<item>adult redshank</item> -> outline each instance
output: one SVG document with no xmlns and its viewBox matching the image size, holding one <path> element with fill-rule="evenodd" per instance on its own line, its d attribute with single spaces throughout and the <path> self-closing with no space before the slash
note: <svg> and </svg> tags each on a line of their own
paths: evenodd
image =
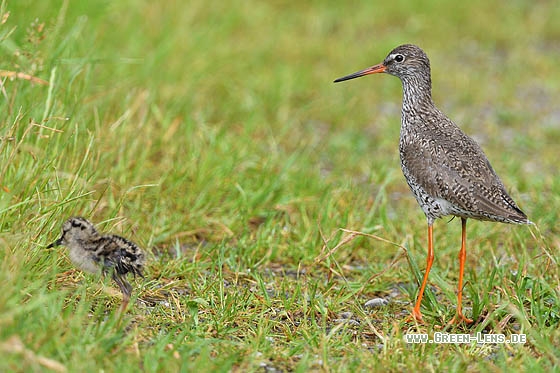
<svg viewBox="0 0 560 373">
<path fill-rule="evenodd" d="M 450 215 L 460 217 L 462 224 L 462 241 L 459 256 L 460 263 L 458 288 L 457 311 L 452 322 L 473 322 L 462 314 L 462 298 L 463 276 L 466 257 L 466 226 L 467 218 L 490 221 L 519 224 L 531 224 L 529 220 L 507 193 L 503 184 L 491 166 L 481 147 L 434 105 L 431 93 L 431 76 L 429 59 L 423 50 L 417 46 L 406 44 L 393 49 L 382 63 L 335 80 L 339 82 L 371 74 L 386 73 L 400 78 L 403 88 L 403 95 L 399 150 L 402 170 L 408 184 L 417 201 L 427 217 L 428 229 L 428 251 L 426 269 L 412 315 L 418 321 L 423 321 L 420 308 L 423 295 L 434 257 L 433 248 L 433 223 L 438 218 Z"/>
</svg>

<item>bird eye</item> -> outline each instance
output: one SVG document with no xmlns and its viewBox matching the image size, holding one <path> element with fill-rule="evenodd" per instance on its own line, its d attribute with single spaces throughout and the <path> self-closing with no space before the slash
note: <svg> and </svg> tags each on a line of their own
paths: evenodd
<svg viewBox="0 0 560 373">
<path fill-rule="evenodd" d="M 395 61 L 401 63 L 399 62 L 403 62 L 405 58 L 404 57 L 403 55 L 399 54 L 397 54 L 394 58 Z"/>
</svg>

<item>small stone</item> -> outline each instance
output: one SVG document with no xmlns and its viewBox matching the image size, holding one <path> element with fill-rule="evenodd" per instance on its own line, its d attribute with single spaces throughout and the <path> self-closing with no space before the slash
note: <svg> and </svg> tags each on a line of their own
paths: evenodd
<svg viewBox="0 0 560 373">
<path fill-rule="evenodd" d="M 389 301 L 385 299 L 381 298 L 373 298 L 365 303 L 365 307 L 373 308 L 382 307 L 388 305 Z"/>
<path fill-rule="evenodd" d="M 352 319 L 341 318 L 339 319 L 334 319 L 333 322 L 336 323 L 340 324 L 343 323 L 348 325 L 359 326 L 360 324 L 360 322 L 356 320 Z"/>
</svg>

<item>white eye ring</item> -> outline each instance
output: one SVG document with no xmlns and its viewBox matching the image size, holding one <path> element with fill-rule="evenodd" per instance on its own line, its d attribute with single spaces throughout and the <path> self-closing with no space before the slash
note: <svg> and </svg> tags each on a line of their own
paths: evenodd
<svg viewBox="0 0 560 373">
<path fill-rule="evenodd" d="M 403 62 L 405 59 L 405 57 L 401 54 L 397 54 L 394 56 L 394 60 L 399 63 Z"/>
</svg>

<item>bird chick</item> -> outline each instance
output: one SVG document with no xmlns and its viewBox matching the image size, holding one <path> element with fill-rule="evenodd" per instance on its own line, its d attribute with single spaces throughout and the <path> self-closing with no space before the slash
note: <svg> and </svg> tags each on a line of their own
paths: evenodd
<svg viewBox="0 0 560 373">
<path fill-rule="evenodd" d="M 62 245 L 68 248 L 71 261 L 80 269 L 92 273 L 111 274 L 112 278 L 119 287 L 123 295 L 123 303 L 121 307 L 121 312 L 126 309 L 132 292 L 132 287 L 126 278 L 128 273 L 144 277 L 142 273 L 145 262 L 145 256 L 142 250 L 134 243 L 122 237 L 115 235 L 101 235 L 92 223 L 81 217 L 72 217 L 63 224 L 61 237 L 46 248 L 50 248 Z"/>
</svg>

